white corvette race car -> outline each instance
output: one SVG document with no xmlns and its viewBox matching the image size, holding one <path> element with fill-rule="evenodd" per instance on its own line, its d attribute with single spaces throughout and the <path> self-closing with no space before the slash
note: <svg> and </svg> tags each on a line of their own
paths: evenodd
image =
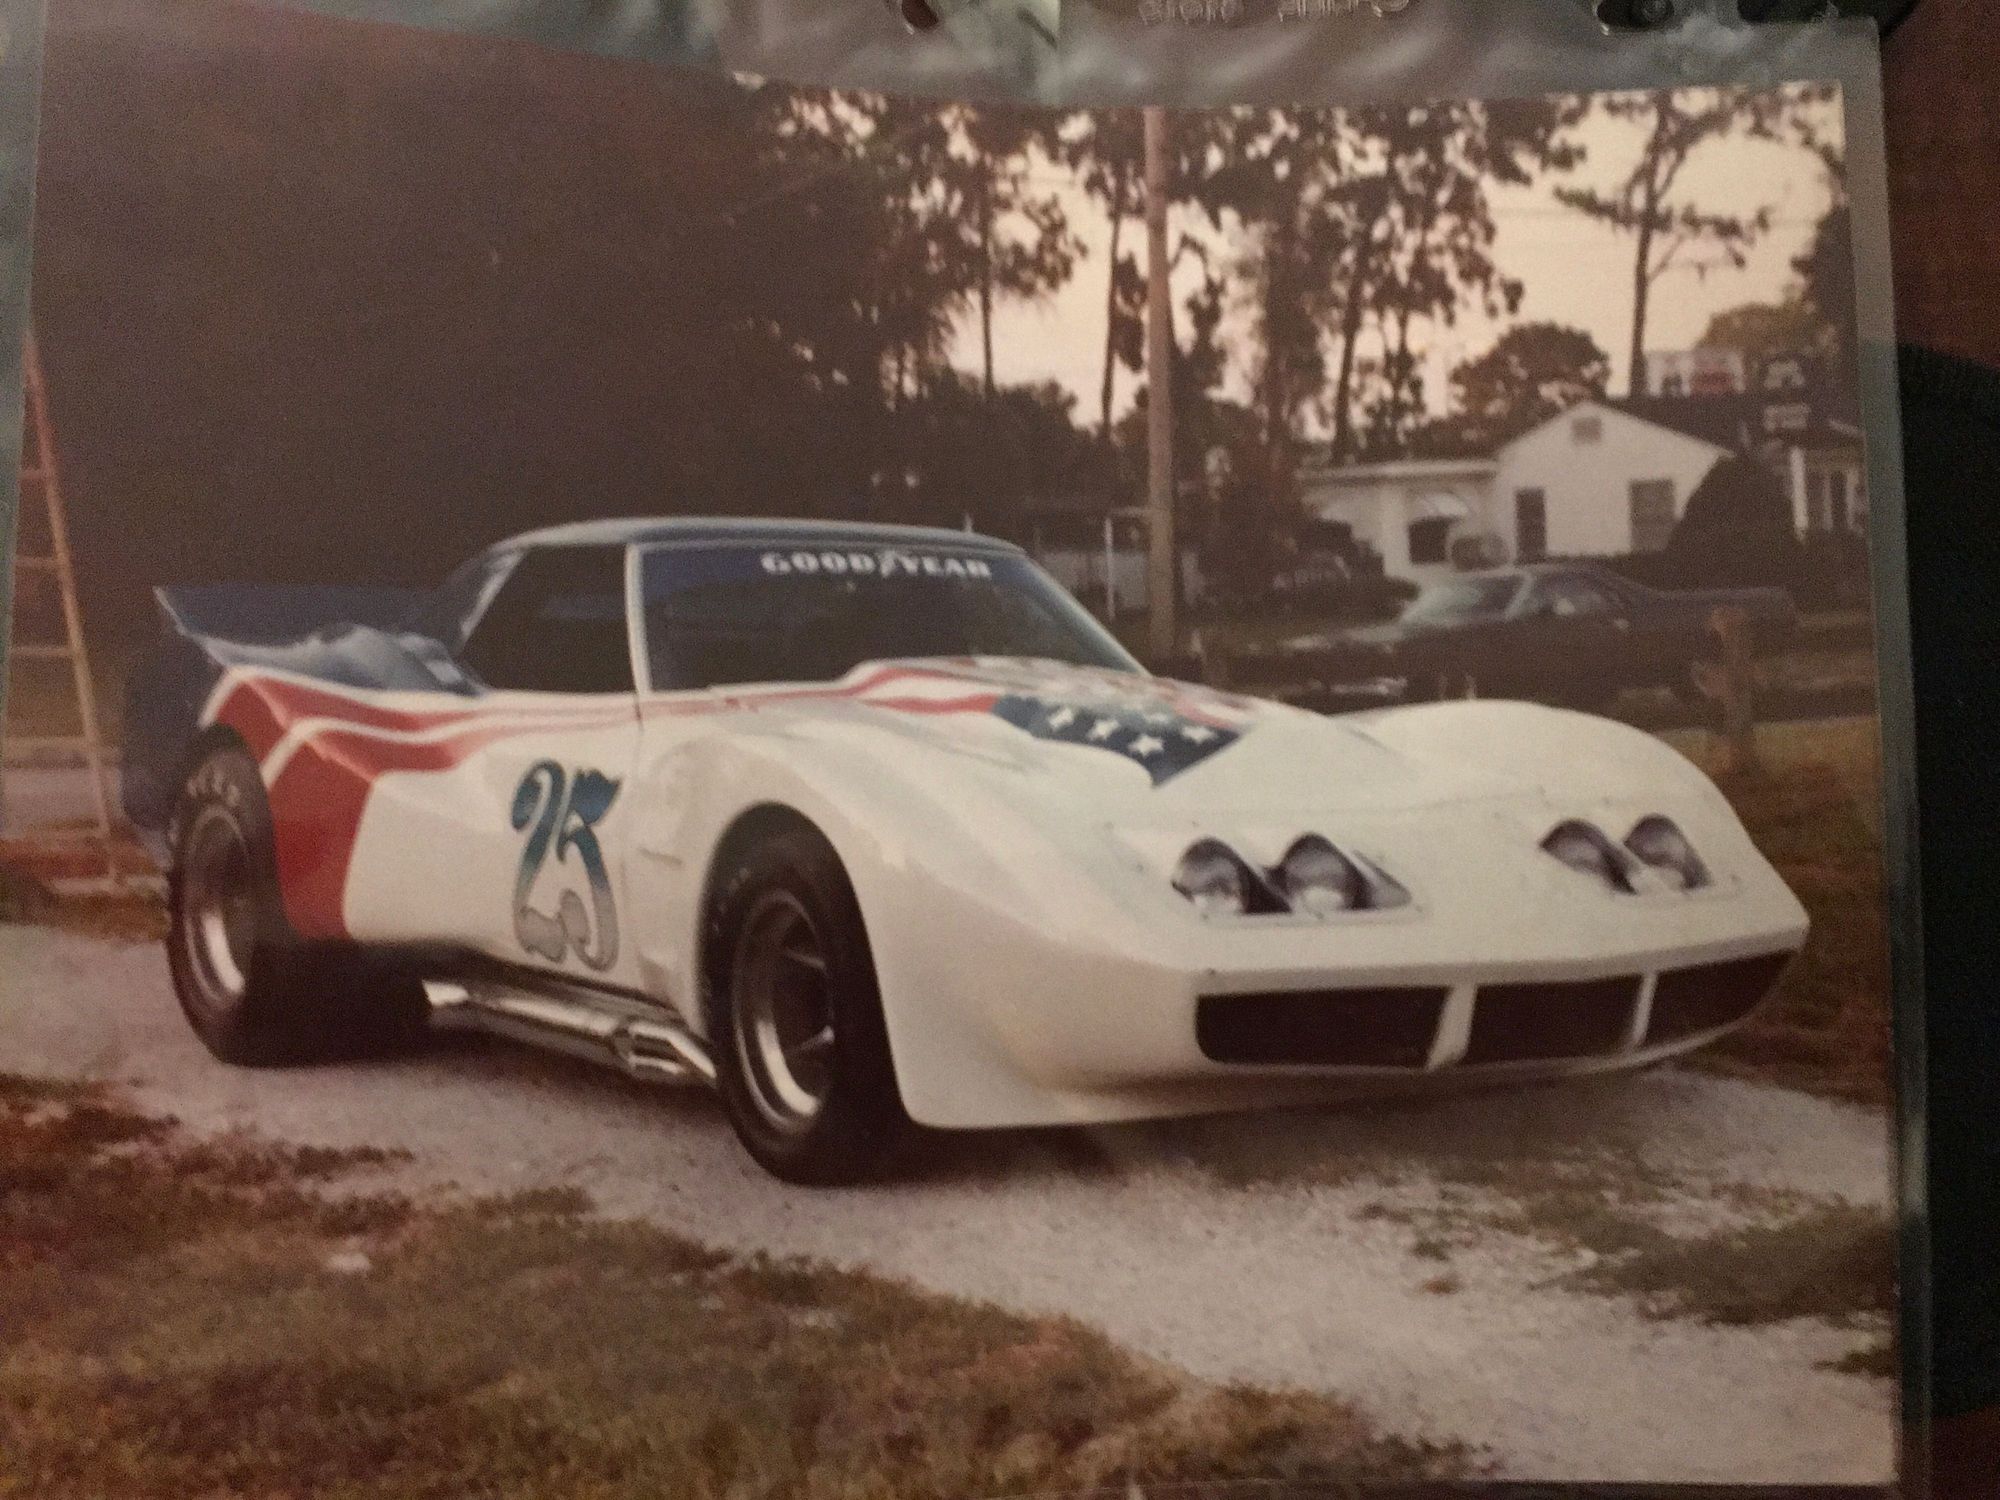
<svg viewBox="0 0 2000 1500">
<path fill-rule="evenodd" d="M 1015 547 L 966 534 L 854 525 L 685 521 L 602 522 L 533 534 L 493 547 L 420 602 L 324 591 L 228 588 L 161 592 L 167 636 L 136 678 L 129 714 L 126 807 L 172 871 L 170 959 L 182 1006 L 209 1047 L 230 1061 L 323 1055 L 415 1033 L 437 1013 L 613 1062 L 638 1075 L 713 1080 L 748 1151 L 779 1176 L 825 1183 L 873 1171 L 902 1126 L 1001 1127 L 1125 1120 L 1472 1078 L 1522 1079 L 1634 1066 L 1697 1046 L 1745 1019 L 1805 939 L 1807 917 L 1711 782 L 1654 737 L 1602 719 L 1521 704 L 1464 701 L 1333 718 L 1154 678 Z"/>
</svg>

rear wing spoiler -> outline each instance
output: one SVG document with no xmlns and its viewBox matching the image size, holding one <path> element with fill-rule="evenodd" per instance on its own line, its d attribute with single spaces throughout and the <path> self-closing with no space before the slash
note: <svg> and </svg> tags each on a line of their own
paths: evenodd
<svg viewBox="0 0 2000 1500">
<path fill-rule="evenodd" d="M 251 663 L 351 686 L 397 686 L 405 675 L 424 687 L 433 684 L 390 638 L 430 595 L 423 590 L 309 585 L 215 584 L 154 589 L 162 629 L 151 648 L 134 663 L 126 684 L 122 801 L 125 813 L 156 858 L 166 859 L 165 832 L 192 756 L 201 750 L 203 708 L 230 667 Z"/>
<path fill-rule="evenodd" d="M 368 586 L 224 584 L 156 588 L 153 593 L 164 624 L 169 631 L 192 638 L 255 644 L 278 644 L 298 640 L 331 625 L 352 624 L 387 630 L 397 628 L 430 596 L 427 590 Z"/>
</svg>

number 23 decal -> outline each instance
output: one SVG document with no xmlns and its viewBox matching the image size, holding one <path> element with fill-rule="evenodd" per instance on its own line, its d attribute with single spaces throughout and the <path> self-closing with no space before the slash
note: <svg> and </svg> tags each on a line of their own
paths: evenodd
<svg viewBox="0 0 2000 1500">
<path fill-rule="evenodd" d="M 512 801 L 511 822 L 514 830 L 528 832 L 514 889 L 513 923 L 517 939 L 529 953 L 558 964 L 572 953 L 591 969 L 609 969 L 618 954 L 619 935 L 614 899 L 596 827 L 614 801 L 621 783 L 595 770 L 583 769 L 571 774 L 553 760 L 533 764 L 518 785 Z M 589 909 L 576 889 L 563 890 L 553 914 L 534 907 L 531 889 L 552 852 L 558 865 L 566 865 L 574 852 L 590 890 Z"/>
</svg>

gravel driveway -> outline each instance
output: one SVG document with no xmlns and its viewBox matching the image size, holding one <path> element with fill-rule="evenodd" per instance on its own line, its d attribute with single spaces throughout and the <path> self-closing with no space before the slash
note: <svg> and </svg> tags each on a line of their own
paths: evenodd
<svg viewBox="0 0 2000 1500">
<path fill-rule="evenodd" d="M 1591 1255 L 1547 1236 L 1488 1227 L 1460 1237 L 1418 1234 L 1447 1209 L 1466 1224 L 1586 1146 L 1583 1185 L 1614 1199 L 1634 1180 L 1665 1186 L 1653 1211 L 1686 1217 L 1760 1213 L 1804 1199 L 1887 1204 L 1888 1138 L 1881 1114 L 1681 1069 L 1536 1091 L 1359 1110 L 1310 1112 L 1104 1131 L 952 1139 L 912 1182 L 843 1192 L 804 1192 L 765 1178 L 738 1150 L 713 1101 L 698 1090 L 647 1090 L 605 1071 L 466 1037 L 397 1063 L 258 1072 L 225 1068 L 201 1050 L 174 1007 L 159 950 L 33 928 L 0 926 L 0 1070 L 110 1079 L 199 1132 L 239 1129 L 303 1144 L 400 1146 L 415 1154 L 402 1180 L 488 1191 L 572 1183 L 610 1213 L 643 1216 L 722 1247 L 811 1255 L 1031 1313 L 1071 1313 L 1134 1349 L 1212 1380 L 1322 1389 L 1352 1400 L 1390 1434 L 1474 1445 L 1510 1477 L 1601 1481 L 1886 1482 L 1893 1472 L 1891 1383 L 1824 1367 L 1856 1347 L 1857 1333 L 1808 1318 L 1754 1329 L 1645 1316 L 1631 1299 L 1557 1284 Z"/>
</svg>

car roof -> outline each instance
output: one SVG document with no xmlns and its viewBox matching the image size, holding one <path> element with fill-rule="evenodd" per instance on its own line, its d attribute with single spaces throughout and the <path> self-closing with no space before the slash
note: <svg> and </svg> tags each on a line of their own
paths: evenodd
<svg viewBox="0 0 2000 1500">
<path fill-rule="evenodd" d="M 1510 577 L 1529 579 L 1577 575 L 1583 575 L 1598 579 L 1611 578 L 1619 582 L 1628 582 L 1603 567 L 1587 562 L 1539 562 L 1473 570 L 1456 576 L 1481 577 Z"/>
<path fill-rule="evenodd" d="M 1021 549 L 1011 543 L 969 531 L 901 525 L 786 518 L 687 517 L 635 517 L 596 520 L 559 525 L 516 535 L 487 549 L 490 554 L 532 547 L 611 546 L 660 543 L 771 544 L 790 546 L 907 546 L 946 547 L 997 554 L 1019 554 Z"/>
</svg>

